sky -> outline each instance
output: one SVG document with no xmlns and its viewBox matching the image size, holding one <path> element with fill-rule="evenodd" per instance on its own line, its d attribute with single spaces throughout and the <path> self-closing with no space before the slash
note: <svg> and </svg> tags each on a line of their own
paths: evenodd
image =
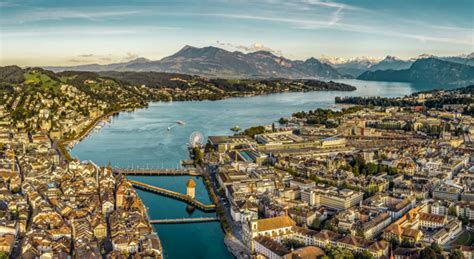
<svg viewBox="0 0 474 259">
<path fill-rule="evenodd" d="M 62 0 L 0 0 L 0 65 L 40 66 L 51 65 L 73 65 L 97 63 L 102 64 L 127 61 L 140 57 L 156 60 L 171 55 L 186 45 L 198 47 L 213 46 L 245 52 L 267 50 L 291 59 L 306 59 L 310 57 L 332 56 L 347 58 L 358 56 L 380 57 L 390 55 L 406 59 L 425 53 L 442 56 L 452 56 L 474 52 L 474 0 L 342 0 L 338 1 L 320 0 L 173 0 L 162 1 L 142 0 Z"/>
</svg>

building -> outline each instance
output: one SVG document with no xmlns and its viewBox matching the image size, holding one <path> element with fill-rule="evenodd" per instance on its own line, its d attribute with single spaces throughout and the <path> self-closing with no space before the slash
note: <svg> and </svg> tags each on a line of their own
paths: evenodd
<svg viewBox="0 0 474 259">
<path fill-rule="evenodd" d="M 0 252 L 4 252 L 8 255 L 11 254 L 12 251 L 14 246 L 15 239 L 16 239 L 14 235 L 10 234 L 5 234 L 7 235 L 0 236 Z"/>
<path fill-rule="evenodd" d="M 285 258 L 285 255 L 289 254 L 290 250 L 285 247 L 278 242 L 269 237 L 265 236 L 258 236 L 253 239 L 253 244 L 254 250 L 257 255 L 261 254 L 267 258 L 272 259 L 280 259 Z"/>
<path fill-rule="evenodd" d="M 462 253 L 466 259 L 474 259 L 474 247 L 470 246 L 461 246 L 460 249 Z"/>
<path fill-rule="evenodd" d="M 193 199 L 195 199 L 195 190 L 196 184 L 192 178 L 191 178 L 187 181 L 186 188 L 186 194 Z"/>
<path fill-rule="evenodd" d="M 319 185 L 314 188 L 303 191 L 301 195 L 302 200 L 306 202 L 312 206 L 323 206 L 334 209 L 338 210 L 342 210 L 347 209 L 360 203 L 363 199 L 363 192 L 360 192 L 348 189 L 342 189 L 335 187 L 328 187 L 323 185 Z"/>
<path fill-rule="evenodd" d="M 270 259 L 299 259 L 320 258 L 326 255 L 324 251 L 321 248 L 313 246 L 307 246 L 299 248 L 295 250 L 290 250 L 275 240 L 269 237 L 263 236 L 257 236 L 253 241 L 255 249 L 256 257 L 263 256 Z"/>
<path fill-rule="evenodd" d="M 433 191 L 433 197 L 434 199 L 443 200 L 458 201 L 461 193 L 462 191 L 462 187 L 453 185 L 442 184 L 434 190 Z"/>
<path fill-rule="evenodd" d="M 444 244 L 452 238 L 456 237 L 462 229 L 461 222 L 455 218 L 450 219 L 449 221 L 447 215 L 440 215 L 422 212 L 426 207 L 422 205 L 411 210 L 384 230 L 382 236 L 386 240 L 398 239 L 400 241 L 404 240 L 404 239 L 414 243 L 421 241 L 427 244 L 434 242 L 438 242 L 440 244 Z"/>
<path fill-rule="evenodd" d="M 218 152 L 222 153 L 233 149 L 237 146 L 254 146 L 256 145 L 256 141 L 251 138 L 247 136 L 242 136 L 238 135 L 240 136 L 209 136 L 208 140 L 211 145 L 215 147 Z"/>
<path fill-rule="evenodd" d="M 253 220 L 247 223 L 243 224 L 242 229 L 242 237 L 244 242 L 253 250 L 253 246 L 252 241 L 255 237 L 259 236 L 263 236 L 274 237 L 284 235 L 291 233 L 292 227 L 296 226 L 296 222 L 288 216 L 280 216 L 276 217 L 256 220 Z"/>
</svg>

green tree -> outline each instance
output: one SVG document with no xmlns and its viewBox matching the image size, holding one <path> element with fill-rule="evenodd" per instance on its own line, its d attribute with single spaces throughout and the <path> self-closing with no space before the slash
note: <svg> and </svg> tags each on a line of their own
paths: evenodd
<svg viewBox="0 0 474 259">
<path fill-rule="evenodd" d="M 450 254 L 450 259 L 464 259 L 465 257 L 461 251 L 460 249 L 453 249 Z"/>
<path fill-rule="evenodd" d="M 209 152 L 213 151 L 214 148 L 212 144 L 208 141 L 205 146 L 205 152 Z"/>
<path fill-rule="evenodd" d="M 449 207 L 448 211 L 448 215 L 453 216 L 457 216 L 457 214 L 456 207 L 453 205 Z"/>
<path fill-rule="evenodd" d="M 368 175 L 372 175 L 377 174 L 378 170 L 379 169 L 377 164 L 372 163 L 368 163 L 367 166 L 367 173 Z"/>
<path fill-rule="evenodd" d="M 283 245 L 287 247 L 288 248 L 296 249 L 302 247 L 306 246 L 305 245 L 304 243 L 299 241 L 295 239 L 287 238 L 282 241 Z"/>
<path fill-rule="evenodd" d="M 196 165 L 200 165 L 201 167 L 204 163 L 204 155 L 200 148 L 198 147 L 194 147 L 193 150 L 194 161 Z"/>
<path fill-rule="evenodd" d="M 331 220 L 325 220 L 323 224 L 323 229 L 326 229 L 332 231 L 336 231 L 336 227 L 329 221 Z"/>
<path fill-rule="evenodd" d="M 430 247 L 434 252 L 439 254 L 442 253 L 443 249 L 437 242 L 433 242 L 430 246 Z"/>
<path fill-rule="evenodd" d="M 321 225 L 321 223 L 319 217 L 316 217 L 313 221 L 311 225 L 311 228 L 315 230 L 319 230 Z"/>
<path fill-rule="evenodd" d="M 279 119 L 279 124 L 287 124 L 288 123 L 288 119 L 282 117 L 282 118 Z"/>
<path fill-rule="evenodd" d="M 354 165 L 353 168 L 353 173 L 355 176 L 359 176 L 360 174 L 360 170 L 358 165 Z"/>
<path fill-rule="evenodd" d="M 247 135 L 253 138 L 255 135 L 264 133 L 265 131 L 265 127 L 263 126 L 255 126 L 257 127 L 252 127 L 245 130 L 244 130 L 243 134 L 246 135 Z"/>
<path fill-rule="evenodd" d="M 423 259 L 429 259 L 436 258 L 436 254 L 434 250 L 431 247 L 427 246 L 429 247 L 425 247 L 420 253 L 420 258 Z"/>
<path fill-rule="evenodd" d="M 357 258 L 360 259 L 372 259 L 374 258 L 372 254 L 366 250 L 364 250 L 364 252 L 358 255 Z"/>
</svg>

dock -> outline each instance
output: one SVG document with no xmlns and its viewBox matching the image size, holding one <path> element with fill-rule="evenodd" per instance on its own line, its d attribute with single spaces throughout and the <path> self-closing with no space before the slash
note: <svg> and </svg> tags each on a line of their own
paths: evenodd
<svg viewBox="0 0 474 259">
<path fill-rule="evenodd" d="M 206 211 L 215 211 L 216 209 L 216 205 L 212 204 L 205 204 L 201 202 L 194 199 L 187 195 L 173 191 L 158 187 L 147 184 L 137 181 L 129 179 L 128 181 L 136 188 L 155 193 L 172 198 L 178 200 L 188 203 L 188 204 L 196 207 L 201 210 Z"/>
<path fill-rule="evenodd" d="M 155 224 L 179 224 L 192 223 L 207 222 L 218 221 L 220 220 L 216 217 L 200 217 L 198 218 L 186 218 L 166 219 L 160 219 L 150 220 L 150 223 Z"/>
<path fill-rule="evenodd" d="M 156 169 L 136 168 L 132 169 L 120 168 L 114 168 L 113 171 L 115 174 L 130 175 L 152 176 L 179 176 L 183 175 L 192 176 L 202 176 L 202 174 L 195 171 L 196 170 L 180 169 Z"/>
</svg>

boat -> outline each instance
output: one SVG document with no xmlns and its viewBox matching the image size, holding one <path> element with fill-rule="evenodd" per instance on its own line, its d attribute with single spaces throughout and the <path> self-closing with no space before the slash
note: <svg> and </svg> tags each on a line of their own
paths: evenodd
<svg viewBox="0 0 474 259">
<path fill-rule="evenodd" d="M 176 121 L 176 123 L 180 125 L 185 125 L 185 122 L 180 120 Z"/>
<path fill-rule="evenodd" d="M 170 131 L 171 129 L 171 127 L 167 127 L 167 130 Z"/>
</svg>

